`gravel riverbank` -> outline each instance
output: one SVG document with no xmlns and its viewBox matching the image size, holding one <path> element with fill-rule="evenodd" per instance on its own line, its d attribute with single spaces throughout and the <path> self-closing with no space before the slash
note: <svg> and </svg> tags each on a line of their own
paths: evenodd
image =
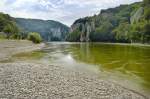
<svg viewBox="0 0 150 99">
<path fill-rule="evenodd" d="M 41 49 L 43 46 L 44 48 L 44 43 L 38 44 L 34 44 L 30 41 L 22 40 L 4 40 L 0 41 L 0 61 L 6 60 L 12 56 L 12 55 L 23 52 L 28 52 Z"/>
<path fill-rule="evenodd" d="M 61 98 L 70 99 L 149 99 L 137 93 L 124 88 L 118 85 L 113 84 L 113 83 L 101 80 L 100 79 L 100 78 L 94 75 L 90 75 L 86 73 L 83 73 L 75 71 L 68 70 L 59 66 L 48 65 L 44 65 L 29 63 L 8 63 L 4 64 L 0 64 L 0 98 L 7 99 L 63 99 Z"/>
<path fill-rule="evenodd" d="M 91 73 L 81 72 L 82 71 L 71 70 L 61 66 L 57 66 L 45 64 L 30 63 L 22 62 L 14 62 L 12 63 L 0 63 L 0 99 L 148 99 L 148 98 L 139 93 L 130 90 L 108 81 L 101 80 L 99 76 Z M 43 47 L 43 45 L 34 45 L 33 43 L 26 41 L 1 41 L 0 44 L 0 56 L 1 56 L 0 60 L 3 60 L 4 58 L 11 57 L 11 55 L 22 52 L 27 51 L 31 51 L 39 49 Z"/>
</svg>

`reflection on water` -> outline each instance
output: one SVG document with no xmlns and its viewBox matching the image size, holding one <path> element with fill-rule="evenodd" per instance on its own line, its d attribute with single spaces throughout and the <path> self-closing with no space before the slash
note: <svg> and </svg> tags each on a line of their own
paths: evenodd
<svg viewBox="0 0 150 99">
<path fill-rule="evenodd" d="M 110 75 L 115 81 L 117 77 L 121 79 L 121 80 L 125 80 L 133 82 L 133 84 L 138 85 L 144 88 L 148 87 L 149 90 L 150 88 L 150 47 L 133 46 L 123 45 L 108 44 L 96 43 L 47 43 L 47 46 L 41 51 L 46 54 L 41 58 L 41 60 L 48 61 L 51 63 L 57 63 L 55 64 L 71 67 L 71 66 L 78 67 L 89 66 L 89 65 L 94 68 L 98 67 L 101 72 L 110 74 L 109 77 Z M 108 76 L 104 76 L 107 78 Z"/>
<path fill-rule="evenodd" d="M 71 64 L 75 61 L 74 60 L 70 54 L 66 55 L 63 59 L 62 57 L 62 61 L 66 62 L 67 63 Z"/>
<path fill-rule="evenodd" d="M 127 75 L 131 77 L 131 80 L 138 78 L 139 81 L 135 81 L 138 82 L 140 82 L 143 86 L 148 87 L 150 88 L 150 51 L 150 47 L 140 47 L 130 46 L 120 45 L 102 44 L 95 44 L 83 43 L 85 44 L 81 44 L 71 45 L 71 48 L 76 48 L 76 50 L 71 50 L 73 56 L 75 60 L 82 62 L 84 62 L 88 64 L 92 64 L 99 65 L 99 69 L 102 71 L 111 72 L 109 73 L 114 73 L 114 74 L 119 72 L 119 76 L 122 74 Z"/>
</svg>

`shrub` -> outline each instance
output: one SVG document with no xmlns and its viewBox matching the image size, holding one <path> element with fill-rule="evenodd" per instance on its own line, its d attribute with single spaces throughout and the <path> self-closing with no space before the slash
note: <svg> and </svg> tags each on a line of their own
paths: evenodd
<svg viewBox="0 0 150 99">
<path fill-rule="evenodd" d="M 33 32 L 32 32 L 28 34 L 28 40 L 32 41 L 34 43 L 39 43 L 43 40 L 42 39 L 39 33 Z"/>
</svg>

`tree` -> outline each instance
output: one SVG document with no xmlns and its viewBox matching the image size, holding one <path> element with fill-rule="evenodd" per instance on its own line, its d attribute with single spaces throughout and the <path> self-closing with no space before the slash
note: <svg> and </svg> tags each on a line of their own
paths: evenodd
<svg viewBox="0 0 150 99">
<path fill-rule="evenodd" d="M 3 30 L 6 34 L 8 39 L 9 39 L 11 34 L 13 30 L 13 29 L 10 24 L 9 24 L 5 26 Z"/>
<path fill-rule="evenodd" d="M 4 27 L 3 32 L 6 33 L 8 39 L 10 39 L 11 34 L 12 35 L 15 35 L 19 33 L 19 30 L 15 24 L 15 23 L 12 22 L 8 24 Z"/>
<path fill-rule="evenodd" d="M 150 44 L 150 21 L 147 21 L 145 25 L 144 26 L 144 31 L 143 29 L 144 33 L 144 42 L 149 42 Z"/>
<path fill-rule="evenodd" d="M 144 16 L 146 20 L 150 20 L 150 6 L 146 7 L 145 6 L 144 12 Z"/>
<path fill-rule="evenodd" d="M 28 34 L 28 40 L 32 41 L 34 43 L 39 43 L 43 40 L 42 39 L 39 33 L 33 32 L 32 32 Z"/>
<path fill-rule="evenodd" d="M 130 24 L 126 22 L 124 23 L 120 23 L 120 25 L 116 28 L 113 30 L 113 32 L 115 35 L 115 39 L 120 42 L 131 42 L 129 41 L 130 37 Z"/>
<path fill-rule="evenodd" d="M 150 0 L 143 0 L 143 4 L 146 5 L 150 5 Z"/>
<path fill-rule="evenodd" d="M 67 39 L 65 40 L 70 41 L 74 41 L 79 42 L 80 40 L 80 33 L 82 33 L 78 30 L 76 30 L 68 34 Z"/>
<path fill-rule="evenodd" d="M 95 29 L 95 31 L 91 32 L 90 35 L 90 39 L 93 41 L 112 41 L 113 35 L 111 33 L 112 28 L 113 30 L 113 26 L 110 22 L 106 21 L 108 22 L 105 22 L 100 26 Z"/>
<path fill-rule="evenodd" d="M 0 30 L 1 32 L 4 28 L 5 24 L 6 23 L 4 18 L 0 15 Z"/>
</svg>

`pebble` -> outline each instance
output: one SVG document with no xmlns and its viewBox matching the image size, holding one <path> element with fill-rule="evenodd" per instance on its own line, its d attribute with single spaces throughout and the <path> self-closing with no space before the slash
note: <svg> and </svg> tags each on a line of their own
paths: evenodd
<svg viewBox="0 0 150 99">
<path fill-rule="evenodd" d="M 45 65 L 29 63 L 0 63 L 0 68 L 2 68 L 0 72 L 0 86 L 2 86 L 0 89 L 0 99 L 52 99 L 148 99 L 147 97 L 137 93 L 124 88 L 116 84 L 109 82 L 101 80 L 99 77 L 91 75 L 87 73 L 83 73 L 76 71 L 57 66 L 49 65 Z M 54 68 L 55 70 L 52 69 Z"/>
</svg>

